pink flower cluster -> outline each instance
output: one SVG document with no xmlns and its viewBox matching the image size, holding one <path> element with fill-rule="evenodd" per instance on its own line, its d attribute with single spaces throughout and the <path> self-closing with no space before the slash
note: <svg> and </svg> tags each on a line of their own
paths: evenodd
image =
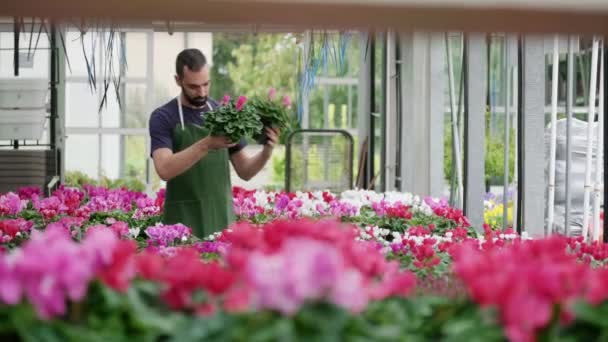
<svg viewBox="0 0 608 342">
<path fill-rule="evenodd" d="M 548 325 L 554 317 L 554 312 L 559 309 L 559 317 L 566 324 L 572 316 L 568 308 L 575 300 L 585 298 L 593 303 L 597 303 L 608 298 L 608 289 L 603 285 L 608 279 L 608 271 L 604 269 L 593 269 L 579 261 L 576 254 L 568 252 L 569 239 L 561 237 L 552 237 L 540 240 L 518 240 L 508 244 L 485 244 L 482 250 L 476 243 L 464 243 L 452 246 L 451 253 L 454 260 L 453 268 L 457 276 L 463 280 L 470 295 L 481 306 L 496 306 L 499 310 L 501 321 L 505 327 L 506 334 L 511 341 L 534 341 L 537 333 Z"/>
<path fill-rule="evenodd" d="M 10 219 L 0 220 L 0 242 L 4 243 L 12 241 L 14 238 L 23 232 L 29 234 L 34 224 L 32 221 L 28 221 L 22 218 L 18 218 L 16 219 Z"/>
<path fill-rule="evenodd" d="M 158 216 L 161 212 L 161 207 L 157 205 L 156 201 L 148 197 L 141 197 L 136 200 L 136 204 L 137 208 L 134 213 L 133 218 L 138 220 L 143 219 L 147 217 Z"/>
<path fill-rule="evenodd" d="M 19 214 L 23 210 L 27 207 L 27 200 L 23 200 L 15 193 L 10 192 L 1 196 L 0 197 L 0 215 L 14 216 Z"/>
<path fill-rule="evenodd" d="M 91 213 L 98 212 L 105 212 L 120 211 L 127 212 L 131 211 L 133 202 L 141 198 L 145 198 L 147 196 L 143 193 L 130 191 L 126 189 L 108 189 L 103 187 L 85 186 L 85 189 L 90 200 L 84 205 Z"/>
<path fill-rule="evenodd" d="M 381 217 L 387 216 L 392 218 L 411 219 L 413 216 L 413 214 L 410 207 L 397 201 L 398 202 L 390 203 L 383 200 L 379 202 L 373 202 L 372 207 L 377 215 Z"/>
<path fill-rule="evenodd" d="M 65 205 L 59 197 L 55 196 L 45 198 L 41 199 L 34 199 L 33 203 L 34 207 L 46 221 L 47 221 L 58 215 L 67 214 L 69 209 L 67 205 Z"/>
<path fill-rule="evenodd" d="M 30 240 L 25 243 L 21 249 L 9 254 L 0 254 L 0 300 L 5 303 L 13 305 L 19 303 L 24 296 L 34 307 L 41 318 L 46 319 L 65 314 L 66 310 L 66 300 L 78 301 L 84 298 L 90 281 L 101 271 L 113 263 L 114 250 L 118 245 L 118 241 L 112 233 L 108 231 L 98 230 L 93 232 L 81 243 L 74 242 L 66 230 L 57 226 L 47 228 L 44 232 L 34 231 Z"/>
<path fill-rule="evenodd" d="M 28 187 L 23 187 L 19 189 L 18 190 L 18 194 L 21 199 L 26 200 L 32 200 L 36 197 L 40 197 L 42 194 L 40 187 L 36 186 L 30 186 Z"/>
<path fill-rule="evenodd" d="M 243 275 L 244 281 L 254 307 L 272 309 L 288 314 L 295 313 L 304 302 L 312 300 L 326 300 L 355 312 L 363 310 L 369 301 L 397 295 L 407 295 L 415 285 L 415 275 L 406 271 L 400 271 L 397 263 L 387 261 L 375 244 L 355 240 L 357 228 L 350 226 L 345 227 L 336 221 L 331 220 L 319 221 L 297 220 L 295 221 L 275 221 L 266 225 L 262 229 L 246 224 L 238 224 L 221 236 L 219 241 L 230 243 L 226 258 L 230 268 Z"/>
<path fill-rule="evenodd" d="M 159 224 L 158 225 L 149 227 L 145 229 L 145 233 L 149 238 L 148 243 L 152 245 L 163 246 L 168 246 L 180 241 L 186 240 L 190 237 L 192 232 L 191 228 L 187 227 L 182 224 L 167 225 Z"/>
</svg>

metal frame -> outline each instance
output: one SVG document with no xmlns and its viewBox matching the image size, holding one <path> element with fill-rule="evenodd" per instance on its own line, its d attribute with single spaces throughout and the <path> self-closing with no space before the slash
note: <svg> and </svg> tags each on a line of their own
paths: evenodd
<svg viewBox="0 0 608 342">
<path fill-rule="evenodd" d="M 605 40 L 603 45 L 604 53 L 604 57 L 602 63 L 604 63 L 604 112 L 598 115 L 604 115 L 603 126 L 604 134 L 606 135 L 608 132 L 608 48 Z M 608 139 L 605 137 L 603 147 L 603 171 L 603 201 L 604 199 L 603 208 L 605 214 L 606 206 L 606 200 L 608 197 L 608 189 L 605 184 L 608 184 L 608 172 L 605 171 L 608 170 Z M 603 241 L 608 243 L 608 221 L 604 216 L 603 227 Z"/>
<path fill-rule="evenodd" d="M 485 112 L 487 97 L 485 93 L 487 89 L 487 78 L 486 37 L 482 34 L 467 34 L 465 38 L 464 57 L 465 78 L 464 85 L 465 114 L 464 119 L 464 166 L 463 170 L 464 192 L 464 211 L 473 227 L 481 227 L 483 223 L 483 216 L 484 212 L 483 201 L 485 190 L 485 159 L 484 155 L 485 145 Z"/>
<path fill-rule="evenodd" d="M 353 185 L 353 163 L 354 139 L 352 135 L 347 131 L 342 129 L 300 129 L 292 132 L 288 135 L 286 143 L 286 149 L 285 184 L 285 191 L 290 192 L 291 190 L 291 167 L 292 145 L 292 140 L 295 135 L 299 133 L 315 133 L 326 134 L 337 133 L 341 134 L 348 139 L 350 143 L 349 146 L 348 162 L 350 171 L 348 176 L 349 180 L 349 189 L 352 189 Z"/>
</svg>

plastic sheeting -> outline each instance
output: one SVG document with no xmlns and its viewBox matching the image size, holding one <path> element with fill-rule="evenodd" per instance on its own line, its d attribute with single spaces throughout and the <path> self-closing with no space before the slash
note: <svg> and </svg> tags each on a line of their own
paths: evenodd
<svg viewBox="0 0 608 342">
<path fill-rule="evenodd" d="M 571 128 L 572 136 L 571 145 L 572 157 L 570 187 L 571 200 L 570 213 L 570 235 L 576 236 L 582 233 L 584 191 L 585 179 L 586 152 L 587 138 L 587 122 L 573 118 Z M 565 234 L 566 178 L 566 119 L 557 120 L 556 126 L 557 134 L 556 143 L 555 184 L 555 203 L 554 222 L 555 232 Z M 592 190 L 590 198 L 591 209 L 593 207 L 593 191 L 595 188 L 595 170 L 597 151 L 598 123 L 594 121 L 593 125 L 592 172 L 591 176 L 592 182 Z M 546 179 L 549 180 L 550 128 L 550 124 L 545 131 L 545 169 Z M 593 220 L 588 221 L 592 224 Z M 600 202 L 603 203 L 603 197 Z"/>
</svg>

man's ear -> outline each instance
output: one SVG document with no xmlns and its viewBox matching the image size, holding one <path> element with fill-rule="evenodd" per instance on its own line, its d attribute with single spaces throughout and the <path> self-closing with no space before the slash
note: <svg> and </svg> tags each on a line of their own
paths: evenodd
<svg viewBox="0 0 608 342">
<path fill-rule="evenodd" d="M 178 87 L 181 87 L 181 77 L 180 79 L 179 75 L 175 75 L 175 77 L 174 75 L 175 81 Z"/>
</svg>

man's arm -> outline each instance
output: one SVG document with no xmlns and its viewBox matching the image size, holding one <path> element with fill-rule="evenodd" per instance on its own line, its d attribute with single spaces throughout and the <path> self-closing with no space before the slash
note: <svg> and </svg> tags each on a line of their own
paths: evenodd
<svg viewBox="0 0 608 342">
<path fill-rule="evenodd" d="M 215 137 L 209 136 L 198 141 L 187 148 L 177 153 L 173 153 L 171 149 L 167 148 L 159 148 L 154 151 L 152 155 L 156 171 L 162 180 L 167 181 L 181 174 L 191 168 L 194 164 L 207 155 L 210 150 L 233 147 L 235 144 L 225 137 Z"/>
<path fill-rule="evenodd" d="M 264 146 L 263 150 L 255 155 L 250 157 L 242 150 L 239 151 L 231 155 L 231 161 L 238 176 L 243 180 L 247 181 L 254 177 L 264 166 L 270 158 L 273 150 L 278 141 L 278 132 L 268 127 L 266 130 L 268 138 L 268 142 Z"/>
</svg>

